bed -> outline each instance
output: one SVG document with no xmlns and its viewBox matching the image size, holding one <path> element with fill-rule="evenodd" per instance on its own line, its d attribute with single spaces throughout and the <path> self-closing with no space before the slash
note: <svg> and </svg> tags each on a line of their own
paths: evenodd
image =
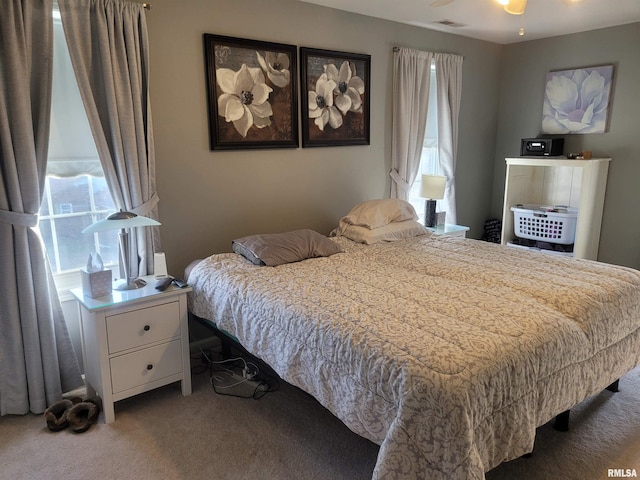
<svg viewBox="0 0 640 480">
<path fill-rule="evenodd" d="M 342 220 L 333 238 L 322 237 L 338 251 L 324 256 L 312 247 L 303 260 L 267 266 L 234 245 L 234 253 L 215 254 L 198 263 L 189 274 L 191 312 L 235 337 L 246 349 L 266 362 L 286 381 L 311 394 L 356 433 L 380 445 L 373 479 L 483 480 L 485 472 L 504 462 L 532 452 L 536 428 L 617 380 L 640 362 L 640 272 L 629 268 L 520 250 L 482 241 L 429 234 L 425 230 L 370 243 L 345 231 L 354 227 L 375 232 L 410 220 L 401 217 L 359 226 Z"/>
</svg>

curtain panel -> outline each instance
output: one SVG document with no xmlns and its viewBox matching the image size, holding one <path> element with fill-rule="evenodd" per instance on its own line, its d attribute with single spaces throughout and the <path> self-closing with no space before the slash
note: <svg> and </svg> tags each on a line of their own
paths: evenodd
<svg viewBox="0 0 640 480">
<path fill-rule="evenodd" d="M 58 0 L 59 7 L 73 68 L 108 186 L 117 208 L 158 220 L 154 144 L 148 83 L 149 77 L 149 49 L 145 10 L 142 4 L 119 0 Z M 153 253 L 161 250 L 158 227 L 136 228 L 135 235 L 130 236 L 131 246 L 130 264 L 134 267 L 133 276 L 153 273 Z"/>
<path fill-rule="evenodd" d="M 457 224 L 455 190 L 455 175 L 457 159 L 459 115 L 462 91 L 462 70 L 463 56 L 451 54 L 435 54 L 434 58 L 436 69 L 438 128 L 438 142 L 439 160 L 442 171 L 447 178 L 443 208 L 447 213 L 447 223 Z"/>
<path fill-rule="evenodd" d="M 37 217 L 44 189 L 50 120 L 53 41 L 52 0 L 13 0 L 3 2 L 0 20 L 0 285 L 2 296 L 0 303 L 0 415 L 13 414 L 40 413 L 62 397 L 62 393 L 83 385 L 78 361 L 72 346 L 49 265 L 37 227 Z"/>
<path fill-rule="evenodd" d="M 409 192 L 419 170 L 426 125 L 430 85 L 432 53 L 406 48 L 399 48 L 394 54 L 393 79 L 392 143 L 391 170 L 391 198 L 397 198 L 408 201 Z"/>
</svg>

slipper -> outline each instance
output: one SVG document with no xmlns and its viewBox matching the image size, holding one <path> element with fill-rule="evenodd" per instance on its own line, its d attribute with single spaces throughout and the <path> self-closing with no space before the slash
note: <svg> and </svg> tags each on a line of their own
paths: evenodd
<svg viewBox="0 0 640 480">
<path fill-rule="evenodd" d="M 66 398 L 55 403 L 45 410 L 44 414 L 49 430 L 56 432 L 65 429 L 68 425 L 67 413 L 76 404 L 82 402 L 82 397 L 72 397 Z"/>
<path fill-rule="evenodd" d="M 81 433 L 87 431 L 93 423 L 97 420 L 100 409 L 99 405 L 96 400 L 90 399 L 79 403 L 71 407 L 67 414 L 68 424 L 74 433 Z"/>
<path fill-rule="evenodd" d="M 64 399 L 53 404 L 45 410 L 44 415 L 49 430 L 56 432 L 65 429 L 68 425 L 67 412 L 73 405 L 72 401 Z"/>
</svg>

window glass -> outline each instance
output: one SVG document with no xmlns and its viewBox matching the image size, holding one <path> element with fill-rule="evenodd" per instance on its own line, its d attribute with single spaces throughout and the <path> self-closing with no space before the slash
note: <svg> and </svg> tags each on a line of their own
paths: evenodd
<svg viewBox="0 0 640 480">
<path fill-rule="evenodd" d="M 103 177 L 89 177 L 92 186 L 93 192 L 93 198 L 96 211 L 101 211 L 114 209 L 114 204 L 110 193 L 107 186 L 106 181 Z"/>
<path fill-rule="evenodd" d="M 89 194 L 89 184 L 87 175 L 82 175 L 69 178 L 62 178 L 50 177 L 49 182 L 51 198 L 54 209 L 52 213 L 58 215 L 69 214 L 76 212 L 91 211 L 91 200 Z"/>
</svg>

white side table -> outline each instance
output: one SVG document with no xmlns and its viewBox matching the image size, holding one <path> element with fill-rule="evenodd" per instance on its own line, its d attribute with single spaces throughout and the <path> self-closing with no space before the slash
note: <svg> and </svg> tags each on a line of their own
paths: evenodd
<svg viewBox="0 0 640 480">
<path fill-rule="evenodd" d="M 191 395 L 191 380 L 187 304 L 187 293 L 191 291 L 190 287 L 179 288 L 173 285 L 163 291 L 155 290 L 156 280 L 154 276 L 141 277 L 148 282 L 146 286 L 137 290 L 121 291 L 113 290 L 112 294 L 95 299 L 83 295 L 82 288 L 71 289 L 71 293 L 77 298 L 80 313 L 83 355 L 87 393 L 89 397 L 98 395 L 102 400 L 105 424 L 115 421 L 114 402 L 181 380 L 182 396 Z"/>
<path fill-rule="evenodd" d="M 435 234 L 441 235 L 445 235 L 459 237 L 466 237 L 466 233 L 470 228 L 466 226 L 457 225 L 453 224 L 447 224 L 443 226 L 429 227 L 425 227 L 426 229 Z"/>
</svg>

